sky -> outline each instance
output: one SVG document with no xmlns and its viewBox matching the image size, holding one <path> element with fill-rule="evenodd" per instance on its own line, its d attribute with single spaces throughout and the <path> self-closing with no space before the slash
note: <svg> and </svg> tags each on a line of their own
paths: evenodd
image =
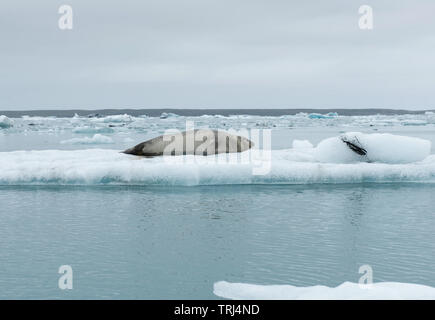
<svg viewBox="0 0 435 320">
<path fill-rule="evenodd" d="M 0 5 L 0 110 L 138 108 L 370 108 L 435 109 L 435 2 L 431 0 L 370 0 L 295 1 L 291 0 L 93 0 L 45 1 L 1 0 Z M 73 10 L 73 30 L 60 30 L 58 7 L 69 4 Z M 373 30 L 361 30 L 358 23 L 361 16 L 358 11 L 361 4 L 373 7 Z"/>
</svg>

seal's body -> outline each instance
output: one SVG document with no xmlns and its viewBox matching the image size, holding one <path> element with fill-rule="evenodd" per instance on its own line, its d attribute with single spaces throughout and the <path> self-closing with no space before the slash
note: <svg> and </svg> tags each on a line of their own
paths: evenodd
<svg viewBox="0 0 435 320">
<path fill-rule="evenodd" d="M 205 129 L 197 129 L 189 131 L 179 132 L 172 134 L 166 134 L 146 141 L 124 151 L 124 153 L 133 155 L 150 157 L 168 155 L 205 155 L 203 156 L 223 153 L 234 153 L 246 151 L 252 147 L 253 143 L 248 139 L 244 137 L 231 134 L 225 131 Z"/>
</svg>

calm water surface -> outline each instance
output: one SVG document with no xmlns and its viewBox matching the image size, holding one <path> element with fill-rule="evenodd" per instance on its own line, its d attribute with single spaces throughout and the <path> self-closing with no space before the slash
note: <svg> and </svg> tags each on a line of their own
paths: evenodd
<svg viewBox="0 0 435 320">
<path fill-rule="evenodd" d="M 322 285 L 335 286 L 345 281 L 358 282 L 358 267 L 364 264 L 372 265 L 375 281 L 393 281 L 419 283 L 435 287 L 435 184 L 389 184 L 269 186 L 258 185 L 236 186 L 166 187 L 137 187 L 115 186 L 86 187 L 46 186 L 0 186 L 0 298 L 112 298 L 171 299 L 216 298 L 212 292 L 214 282 L 221 280 L 262 284 Z M 58 267 L 66 264 L 72 266 L 74 273 L 74 290 L 63 290 L 58 289 Z"/>
</svg>

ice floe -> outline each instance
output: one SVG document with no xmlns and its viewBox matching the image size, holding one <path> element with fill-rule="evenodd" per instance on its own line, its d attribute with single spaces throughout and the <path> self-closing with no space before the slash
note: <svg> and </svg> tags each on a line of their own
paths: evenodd
<svg viewBox="0 0 435 320">
<path fill-rule="evenodd" d="M 398 300 L 405 299 L 410 300 L 431 299 L 435 299 L 435 288 L 428 286 L 417 284 L 393 282 L 379 282 L 368 285 L 346 282 L 336 287 L 329 287 L 320 285 L 307 287 L 300 287 L 289 285 L 261 285 L 238 283 L 231 283 L 224 281 L 214 283 L 214 294 L 220 297 L 238 300 L 256 300 L 260 299 L 267 300 L 347 300 L 377 300 L 381 299 L 392 300 Z"/>
<path fill-rule="evenodd" d="M 429 156 L 422 161 L 404 164 L 354 162 L 350 163 L 321 163 L 306 149 L 271 150 L 270 155 L 258 153 L 255 149 L 239 154 L 221 154 L 217 156 L 185 156 L 145 158 L 121 153 L 117 150 L 97 149 L 85 149 L 68 151 L 54 150 L 0 152 L 0 184 L 83 184 L 94 185 L 111 183 L 116 184 L 155 185 L 177 185 L 186 186 L 232 184 L 310 184 L 314 183 L 409 182 L 435 182 L 435 155 Z"/>
</svg>

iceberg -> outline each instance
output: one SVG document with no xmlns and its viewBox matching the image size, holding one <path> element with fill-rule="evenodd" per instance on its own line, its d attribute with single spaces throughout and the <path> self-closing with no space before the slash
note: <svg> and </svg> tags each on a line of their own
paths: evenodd
<svg viewBox="0 0 435 320">
<path fill-rule="evenodd" d="M 172 113 L 168 112 L 170 113 L 163 112 L 160 116 L 160 119 L 165 119 L 173 117 L 180 117 L 176 114 Z"/>
<path fill-rule="evenodd" d="M 97 118 L 93 119 L 98 121 L 101 119 L 102 119 L 103 122 L 108 123 L 118 123 L 127 122 L 131 122 L 133 121 L 133 117 L 127 114 L 122 114 L 124 115 L 113 115 L 104 117 L 99 119 Z"/>
<path fill-rule="evenodd" d="M 9 128 L 13 126 L 13 121 L 7 117 L 3 115 L 0 115 L 0 129 L 3 128 Z"/>
<path fill-rule="evenodd" d="M 395 164 L 396 163 L 411 163 L 423 160 L 430 155 L 431 147 L 431 142 L 423 139 L 398 135 L 374 133 L 375 134 L 365 134 L 358 132 L 348 132 L 339 137 L 334 137 L 326 139 L 320 142 L 314 151 L 314 156 L 319 162 L 328 163 L 348 163 L 365 161 L 368 162 L 375 162 Z M 360 155 L 353 151 L 345 144 L 343 139 L 350 141 L 354 141 L 367 152 L 366 155 Z"/>
<path fill-rule="evenodd" d="M 325 115 L 317 113 L 312 113 L 308 114 L 308 118 L 311 119 L 331 119 L 337 117 L 338 117 L 338 113 L 332 112 L 330 112 Z"/>
<path fill-rule="evenodd" d="M 224 298 L 239 300 L 332 300 L 377 300 L 381 299 L 392 300 L 430 300 L 435 299 L 435 288 L 423 285 L 406 283 L 392 282 L 382 282 L 370 284 L 361 284 L 345 282 L 336 287 L 329 287 L 320 285 L 307 287 L 298 287 L 290 285 L 260 285 L 237 283 L 230 283 L 225 281 L 215 282 L 213 291 L 215 295 Z"/>
</svg>

